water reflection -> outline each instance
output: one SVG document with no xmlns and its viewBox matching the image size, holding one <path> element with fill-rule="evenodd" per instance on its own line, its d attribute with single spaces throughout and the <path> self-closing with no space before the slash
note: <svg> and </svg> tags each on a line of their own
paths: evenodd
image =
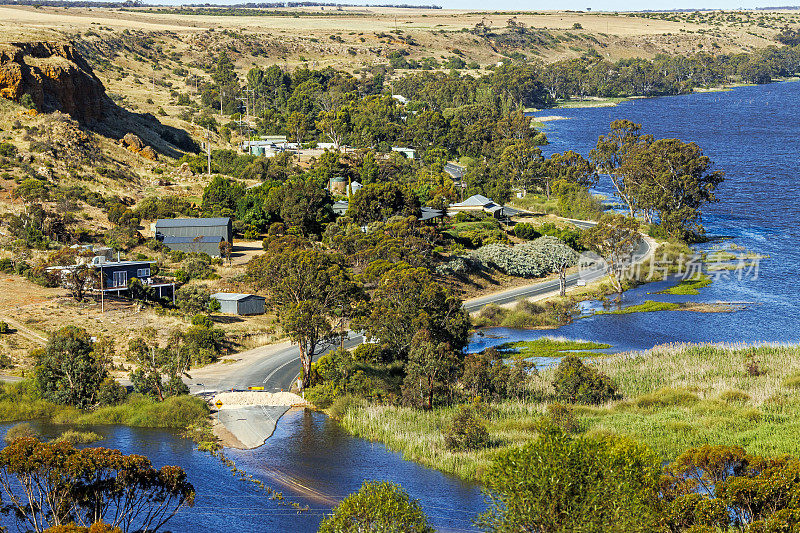
<svg viewBox="0 0 800 533">
<path fill-rule="evenodd" d="M 119 449 L 125 454 L 136 453 L 147 455 L 156 466 L 174 464 L 184 468 L 197 491 L 196 505 L 180 512 L 168 525 L 173 532 L 214 531 L 315 532 L 324 514 L 346 495 L 357 490 L 364 479 L 386 480 L 400 483 L 411 496 L 418 499 L 439 531 L 476 531 L 471 525 L 472 518 L 486 508 L 479 487 L 403 460 L 398 454 L 387 451 L 384 446 L 351 437 L 323 414 L 299 410 L 289 412 L 280 420 L 275 433 L 264 446 L 252 451 L 229 450 L 225 453 L 242 469 L 272 487 L 283 492 L 286 499 L 310 506 L 311 511 L 300 513 L 289 507 L 270 500 L 250 482 L 236 478 L 220 461 L 195 449 L 193 443 L 170 431 L 118 426 L 99 426 L 92 429 L 106 438 L 93 445 Z M 32 422 L 45 438 L 55 437 L 64 429 Z M 13 529 L 13 521 L 5 515 L 0 524 Z M 2 436 L 12 424 L 3 424 L 0 428 Z"/>
</svg>

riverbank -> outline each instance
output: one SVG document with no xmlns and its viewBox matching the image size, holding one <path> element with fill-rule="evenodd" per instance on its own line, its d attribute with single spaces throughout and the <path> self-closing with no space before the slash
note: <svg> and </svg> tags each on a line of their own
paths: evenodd
<svg viewBox="0 0 800 533">
<path fill-rule="evenodd" d="M 658 98 L 666 96 L 685 96 L 685 94 L 677 94 L 673 95 L 667 95 L 645 96 L 639 95 L 624 97 L 587 97 L 583 99 L 574 99 L 558 100 L 552 108 L 538 109 L 530 108 L 525 110 L 526 113 L 531 115 L 537 123 L 544 125 L 548 118 L 554 120 L 550 117 L 535 117 L 532 113 L 544 111 L 546 109 L 572 109 L 585 108 L 614 107 L 622 103 L 637 99 L 654 98 Z M 703 93 L 724 92 L 733 90 L 737 88 L 754 86 L 757 84 L 749 83 L 731 83 L 720 86 L 706 87 L 697 87 L 692 90 L 692 93 Z M 766 84 L 788 82 L 800 81 L 800 77 L 793 76 L 777 78 Z M 568 117 L 558 117 L 559 121 Z"/>
<path fill-rule="evenodd" d="M 686 345 L 658 347 L 646 352 L 621 354 L 597 359 L 592 363 L 616 382 L 623 398 L 598 406 L 568 406 L 569 428 L 579 434 L 622 434 L 648 445 L 665 460 L 673 459 L 688 447 L 706 444 L 741 445 L 755 453 L 767 455 L 791 454 L 800 456 L 800 442 L 796 438 L 800 423 L 800 346 L 758 346 Z M 546 369 L 531 377 L 526 399 L 490 403 L 485 421 L 493 446 L 467 452 L 447 450 L 443 429 L 448 427 L 457 409 L 449 406 L 426 411 L 402 407 L 355 402 L 350 404 L 340 419 L 342 427 L 355 436 L 383 443 L 406 458 L 467 480 L 480 481 L 492 458 L 499 451 L 523 445 L 535 439 L 539 423 L 549 418 L 547 406 L 555 402 L 551 383 L 556 369 Z"/>
<path fill-rule="evenodd" d="M 129 394 L 123 402 L 116 405 L 101 406 L 93 410 L 82 410 L 71 406 L 57 404 L 40 398 L 29 379 L 14 383 L 0 383 L 0 422 L 10 422 L 38 420 L 55 425 L 82 427 L 115 424 L 134 427 L 185 429 L 191 426 L 206 423 L 210 412 L 207 403 L 202 399 L 188 395 L 169 397 L 162 402 L 137 394 Z"/>
</svg>

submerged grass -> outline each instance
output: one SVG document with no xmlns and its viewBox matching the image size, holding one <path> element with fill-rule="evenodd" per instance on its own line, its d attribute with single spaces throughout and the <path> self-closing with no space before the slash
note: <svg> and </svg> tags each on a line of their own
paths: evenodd
<svg viewBox="0 0 800 533">
<path fill-rule="evenodd" d="M 800 429 L 800 347 L 775 345 L 753 346 L 695 345 L 662 346 L 643 353 L 620 354 L 595 360 L 592 364 L 617 382 L 623 399 L 598 406 L 572 406 L 580 431 L 591 434 L 623 434 L 648 445 L 665 460 L 671 460 L 691 446 L 706 444 L 741 445 L 753 453 L 769 455 L 789 454 L 800 455 L 800 441 L 796 437 Z M 456 409 L 452 406 L 427 411 L 358 402 L 351 403 L 341 418 L 342 425 L 354 435 L 383 443 L 406 458 L 463 478 L 480 481 L 488 464 L 499 451 L 524 444 L 536 438 L 538 425 L 546 413 L 547 404 L 553 402 L 551 383 L 555 369 L 545 369 L 530 377 L 528 398 L 524 401 L 505 401 L 491 404 L 486 424 L 495 447 L 469 452 L 453 452 L 445 449 L 443 433 Z M 762 373 L 751 373 L 751 361 L 757 361 Z"/>
<path fill-rule="evenodd" d="M 678 285 L 658 292 L 657 294 L 682 295 L 699 295 L 699 289 L 707 286 L 712 283 L 712 278 L 705 274 L 700 274 L 691 278 L 682 280 Z"/>
<path fill-rule="evenodd" d="M 617 314 L 625 314 L 651 312 L 666 311 L 678 310 L 681 307 L 679 303 L 661 302 L 650 300 L 648 300 L 640 304 L 629 306 L 621 309 L 606 311 L 598 311 L 594 314 L 600 315 Z"/>
<path fill-rule="evenodd" d="M 528 341 L 522 341 L 507 343 L 497 346 L 500 351 L 509 351 L 520 355 L 526 358 L 533 357 L 559 357 L 563 356 L 568 352 L 579 356 L 586 355 L 596 355 L 598 350 L 610 348 L 611 344 L 608 344 L 586 341 L 544 337 L 539 339 Z"/>
</svg>

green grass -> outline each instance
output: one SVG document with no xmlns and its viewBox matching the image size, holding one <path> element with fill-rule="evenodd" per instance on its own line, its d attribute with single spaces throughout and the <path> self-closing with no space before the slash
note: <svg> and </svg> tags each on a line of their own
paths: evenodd
<svg viewBox="0 0 800 533">
<path fill-rule="evenodd" d="M 680 309 L 680 305 L 676 303 L 651 301 L 653 300 L 647 300 L 644 303 L 630 306 L 620 309 L 608 311 L 597 311 L 595 315 L 622 314 L 640 313 L 649 312 L 668 311 Z"/>
<path fill-rule="evenodd" d="M 567 318 L 577 315 L 578 311 L 576 302 L 568 298 L 552 298 L 546 303 L 521 300 L 511 309 L 491 304 L 484 307 L 473 319 L 473 325 L 477 328 L 501 326 L 502 327 L 518 329 L 553 328 L 563 325 L 567 322 Z"/>
<path fill-rule="evenodd" d="M 526 358 L 535 357 L 562 357 L 568 353 L 572 353 L 579 356 L 588 355 L 597 355 L 596 350 L 606 349 L 612 346 L 608 344 L 586 341 L 580 341 L 556 338 L 541 338 L 535 340 L 506 343 L 498 346 L 498 350 L 507 350 L 521 355 Z"/>
<path fill-rule="evenodd" d="M 63 441 L 68 442 L 74 445 L 81 444 L 88 444 L 102 440 L 104 437 L 101 435 L 92 431 L 85 431 L 67 430 L 61 434 L 61 435 L 54 439 L 54 442 L 61 442 Z"/>
<path fill-rule="evenodd" d="M 685 295 L 695 295 L 699 294 L 699 289 L 707 286 L 712 283 L 711 277 L 705 274 L 700 274 L 691 278 L 682 280 L 678 285 L 661 291 L 655 294 Z"/>
<path fill-rule="evenodd" d="M 623 399 L 600 406 L 573 406 L 581 432 L 588 434 L 623 434 L 648 445 L 665 460 L 671 460 L 690 447 L 704 444 L 742 445 L 751 453 L 766 455 L 800 454 L 800 439 L 795 438 L 800 430 L 800 346 L 730 346 L 692 345 L 660 347 L 640 354 L 619 354 L 594 360 L 592 364 L 616 382 Z M 505 401 L 492 404 L 486 423 L 495 447 L 469 452 L 451 452 L 445 448 L 443 433 L 455 411 L 455 407 L 442 407 L 429 412 L 388 405 L 351 404 L 341 419 L 342 425 L 354 435 L 383 443 L 406 458 L 463 478 L 480 481 L 491 459 L 501 450 L 522 445 L 538 437 L 536 429 L 553 398 L 551 384 L 555 369 L 543 369 L 530 377 L 528 398 L 524 401 Z M 748 361 L 756 360 L 763 373 L 752 375 L 747 369 Z"/>
<path fill-rule="evenodd" d="M 610 97 L 608 98 L 604 98 L 585 100 L 563 100 L 556 103 L 555 108 L 581 108 L 607 106 L 615 106 L 623 102 L 630 100 L 630 98 L 622 97 Z"/>
<path fill-rule="evenodd" d="M 32 382 L 26 380 L 18 383 L 0 383 L 0 422 L 9 422 L 38 419 L 59 425 L 85 426 L 116 424 L 139 427 L 168 428 L 182 429 L 205 420 L 208 416 L 209 410 L 205 400 L 192 396 L 169 397 L 162 403 L 141 395 L 132 394 L 120 405 L 100 407 L 92 411 L 85 411 L 69 406 L 55 404 L 39 397 Z"/>
</svg>

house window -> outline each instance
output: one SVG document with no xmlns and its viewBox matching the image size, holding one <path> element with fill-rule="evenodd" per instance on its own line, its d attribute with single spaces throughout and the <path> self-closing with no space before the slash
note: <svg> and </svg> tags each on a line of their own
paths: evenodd
<svg viewBox="0 0 800 533">
<path fill-rule="evenodd" d="M 114 271 L 112 277 L 113 283 L 113 287 L 127 287 L 127 271 Z"/>
<path fill-rule="evenodd" d="M 150 268 L 140 268 L 142 269 L 137 269 L 137 278 L 146 278 L 150 277 Z"/>
</svg>

